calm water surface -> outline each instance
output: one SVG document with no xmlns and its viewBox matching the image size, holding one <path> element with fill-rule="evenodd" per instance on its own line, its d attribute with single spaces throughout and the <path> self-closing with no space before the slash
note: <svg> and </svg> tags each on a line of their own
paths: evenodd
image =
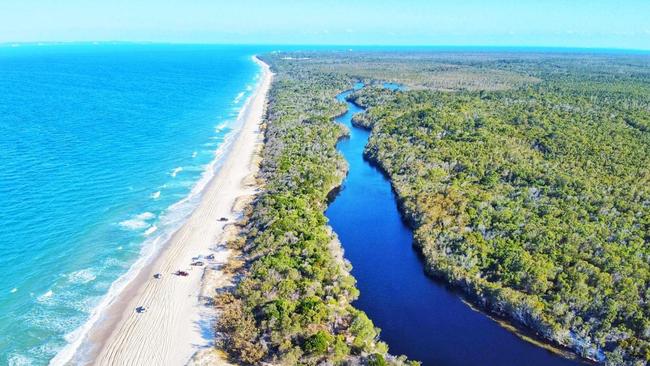
<svg viewBox="0 0 650 366">
<path fill-rule="evenodd" d="M 447 290 L 444 285 L 428 278 L 423 271 L 423 264 L 412 246 L 412 232 L 401 220 L 390 184 L 380 171 L 364 161 L 362 154 L 370 132 L 352 126 L 350 122 L 353 115 L 364 110 L 348 102 L 349 111 L 336 120 L 351 129 L 350 138 L 341 141 L 337 146 L 349 163 L 350 171 L 341 191 L 326 212 L 332 226 L 338 235 L 345 250 L 345 256 L 353 265 L 352 273 L 357 280 L 361 295 L 354 305 L 366 312 L 378 327 L 382 329 L 381 339 L 387 342 L 392 354 L 405 354 L 411 359 L 422 361 L 423 365 L 450 366 L 480 365 L 485 366 L 576 366 L 582 363 L 560 357 L 525 341 L 501 327 L 482 313 L 472 310 L 455 294 Z M 350 91 L 337 96 L 343 102 Z"/>
</svg>

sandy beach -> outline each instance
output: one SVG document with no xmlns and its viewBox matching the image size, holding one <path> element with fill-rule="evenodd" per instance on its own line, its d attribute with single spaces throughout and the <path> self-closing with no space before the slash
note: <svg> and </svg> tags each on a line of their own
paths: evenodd
<svg viewBox="0 0 650 366">
<path fill-rule="evenodd" d="M 174 234 L 156 259 L 144 268 L 111 305 L 103 319 L 90 332 L 85 343 L 89 345 L 83 355 L 76 355 L 72 362 L 97 365 L 186 365 L 196 352 L 209 346 L 213 340 L 212 325 L 215 314 L 213 309 L 206 305 L 205 297 L 214 293 L 214 282 L 224 275 L 218 268 L 228 260 L 229 252 L 223 245 L 225 228 L 240 215 L 238 200 L 255 193 L 256 189 L 250 178 L 256 171 L 256 162 L 254 158 L 262 140 L 260 129 L 272 76 L 268 66 L 255 58 L 263 70 L 258 86 L 240 115 L 241 128 L 220 169 L 206 187 L 199 205 L 180 229 Z M 177 270 L 188 272 L 187 276 L 174 275 Z M 205 266 L 192 266 L 193 261 L 202 261 Z M 142 307 L 146 310 L 140 313 L 136 312 L 137 307 Z M 153 278 L 159 273 L 161 278 Z M 215 258 L 204 258 L 211 255 Z"/>
</svg>

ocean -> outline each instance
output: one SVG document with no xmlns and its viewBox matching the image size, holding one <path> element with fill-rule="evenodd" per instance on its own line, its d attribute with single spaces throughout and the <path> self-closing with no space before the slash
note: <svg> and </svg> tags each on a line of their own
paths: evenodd
<svg viewBox="0 0 650 366">
<path fill-rule="evenodd" d="M 219 166 L 219 160 L 237 129 L 237 115 L 254 89 L 260 70 L 251 60 L 254 50 L 249 47 L 197 45 L 95 44 L 70 44 L 66 45 L 0 45 L 0 263 L 4 274 L 0 278 L 0 365 L 44 365 L 62 350 L 69 353 L 93 320 L 100 316 L 102 305 L 116 294 L 138 267 L 154 254 L 197 204 L 200 190 Z"/>
</svg>

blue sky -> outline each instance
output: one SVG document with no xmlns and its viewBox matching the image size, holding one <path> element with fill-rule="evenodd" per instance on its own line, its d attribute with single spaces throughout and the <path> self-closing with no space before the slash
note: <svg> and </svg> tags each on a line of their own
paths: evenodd
<svg viewBox="0 0 650 366">
<path fill-rule="evenodd" d="M 110 40 L 172 42 L 282 44 L 452 45 L 542 46 L 650 49 L 650 0 L 455 0 L 440 1 L 432 0 L 327 0 L 321 1 L 297 0 L 54 0 L 0 0 L 0 42 L 69 41 L 105 41 Z"/>
</svg>

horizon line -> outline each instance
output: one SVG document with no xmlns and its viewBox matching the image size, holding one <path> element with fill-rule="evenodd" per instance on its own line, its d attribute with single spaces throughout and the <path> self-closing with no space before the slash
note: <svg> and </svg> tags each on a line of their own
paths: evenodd
<svg viewBox="0 0 650 366">
<path fill-rule="evenodd" d="M 589 51 L 614 51 L 650 53 L 650 48 L 633 48 L 600 46 L 596 47 L 586 46 L 531 45 L 513 44 L 514 45 L 476 44 L 368 44 L 356 43 L 352 44 L 340 43 L 261 43 L 243 42 L 239 43 L 229 42 L 203 42 L 181 41 L 158 41 L 136 40 L 90 40 L 86 41 L 0 41 L 0 47 L 37 46 L 75 45 L 74 44 L 84 45 L 121 44 L 146 45 L 203 45 L 226 46 L 252 46 L 271 47 L 275 46 L 282 47 L 337 47 L 388 48 L 480 48 L 503 49 L 527 49 L 550 50 L 564 50 L 568 51 L 572 50 Z"/>
</svg>

